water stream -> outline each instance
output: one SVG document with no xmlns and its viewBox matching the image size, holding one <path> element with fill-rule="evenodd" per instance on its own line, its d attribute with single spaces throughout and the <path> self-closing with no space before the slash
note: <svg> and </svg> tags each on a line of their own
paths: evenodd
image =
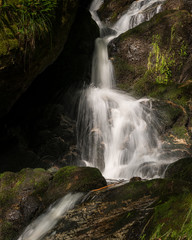
<svg viewBox="0 0 192 240">
<path fill-rule="evenodd" d="M 115 90 L 115 80 L 112 63 L 108 57 L 108 51 L 107 46 L 110 41 L 117 37 L 122 33 L 150 19 L 161 10 L 161 7 L 164 0 L 139 0 L 134 2 L 123 16 L 112 26 L 106 26 L 100 20 L 96 12 L 104 1 L 102 0 L 94 0 L 90 8 L 91 13 L 93 18 L 97 23 L 100 29 L 101 37 L 95 40 L 95 48 L 92 67 L 92 82 L 90 86 L 83 91 L 79 104 L 78 123 L 78 143 L 82 153 L 82 158 L 88 166 L 98 167 L 106 178 L 115 179 L 123 178 L 128 179 L 134 176 L 139 176 L 146 179 L 162 177 L 165 171 L 166 167 L 172 160 L 165 160 L 161 156 L 163 152 L 156 128 L 157 123 L 152 113 L 152 104 L 149 99 L 143 98 L 138 100 L 122 92 Z M 83 195 L 79 193 L 67 195 L 56 203 L 50 206 L 48 210 L 29 225 L 17 240 L 39 240 L 43 238 L 49 230 L 53 228 L 59 220 L 61 216 L 71 209 L 79 202 Z"/>
<path fill-rule="evenodd" d="M 152 115 L 152 105 L 150 100 L 146 98 L 138 100 L 122 92 L 115 90 L 115 80 L 113 66 L 108 56 L 108 51 L 107 47 L 110 41 L 117 37 L 122 33 L 150 19 L 161 10 L 164 0 L 140 0 L 133 2 L 125 14 L 112 26 L 107 26 L 98 18 L 97 11 L 103 2 L 103 0 L 94 0 L 90 8 L 91 15 L 100 28 L 100 38 L 96 39 L 92 67 L 92 74 L 91 85 L 83 91 L 79 104 L 78 123 L 78 141 L 79 147 L 82 153 L 82 158 L 87 166 L 93 166 L 99 168 L 106 178 L 122 178 L 129 179 L 134 176 L 149 179 L 154 178 L 163 177 L 167 164 L 171 162 L 171 159 L 167 160 L 161 158 L 163 151 L 156 129 L 156 120 Z"/>
<path fill-rule="evenodd" d="M 29 225 L 27 227 L 22 234 L 18 239 L 19 240 L 38 240 L 42 239 L 45 234 L 51 229 L 55 226 L 61 217 L 63 215 L 69 210 L 73 208 L 82 197 L 84 195 L 81 193 L 70 194 L 72 193 L 68 194 L 60 200 L 55 203 L 49 207 L 49 208 L 45 213 L 41 215 Z"/>
</svg>

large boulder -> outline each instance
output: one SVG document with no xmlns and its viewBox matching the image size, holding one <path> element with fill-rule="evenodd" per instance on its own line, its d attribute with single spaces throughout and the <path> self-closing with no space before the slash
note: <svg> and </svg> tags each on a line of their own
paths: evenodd
<svg viewBox="0 0 192 240">
<path fill-rule="evenodd" d="M 36 217 L 46 208 L 52 203 L 66 194 L 70 192 L 87 192 L 93 189 L 102 187 L 106 185 L 106 181 L 97 168 L 82 168 L 70 166 L 59 169 L 55 174 L 55 169 L 50 169 L 50 171 L 46 171 L 43 169 L 24 169 L 17 173 L 10 172 L 6 172 L 0 175 L 0 239 L 13 240 L 19 233 L 30 221 Z"/>
</svg>

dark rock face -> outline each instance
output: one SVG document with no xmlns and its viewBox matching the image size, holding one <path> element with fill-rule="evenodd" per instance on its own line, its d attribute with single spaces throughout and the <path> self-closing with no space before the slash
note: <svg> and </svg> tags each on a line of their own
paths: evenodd
<svg viewBox="0 0 192 240">
<path fill-rule="evenodd" d="M 54 166 L 60 167 L 64 166 L 77 164 L 77 160 L 80 159 L 79 152 L 76 147 L 75 122 L 65 115 L 65 110 L 63 106 L 59 104 L 48 104 L 45 108 L 39 107 L 38 112 L 32 111 L 32 115 L 24 116 L 24 119 L 14 119 L 18 125 L 13 125 L 7 129 L 10 132 L 7 132 L 3 140 L 6 147 L 5 149 L 1 149 L 1 172 L 9 170 L 10 171 L 18 171 L 25 167 L 41 167 L 48 168 Z M 34 113 L 39 113 L 40 115 L 33 116 Z M 31 119 L 30 117 L 36 117 Z"/>
<path fill-rule="evenodd" d="M 69 192 L 77 192 L 75 191 L 87 192 L 93 189 L 102 187 L 106 185 L 106 181 L 101 174 L 98 169 L 91 168 L 65 167 L 54 173 L 52 173 L 43 169 L 24 169 L 18 173 L 6 172 L 0 175 L 0 224 L 0 239 L 5 239 L 10 240 L 14 239 L 19 233 L 30 221 L 36 217 L 52 203 Z"/>
<path fill-rule="evenodd" d="M 52 230 L 47 235 L 44 239 L 48 240 L 67 239 L 127 239 L 131 240 L 148 239 L 165 239 L 161 238 L 166 233 L 170 238 L 167 239 L 177 239 L 178 236 L 184 236 L 187 232 L 187 227 L 191 228 L 190 223 L 185 222 L 183 226 L 183 232 L 177 227 L 187 212 L 191 209 L 189 204 L 186 204 L 186 199 L 190 199 L 189 201 L 191 204 L 192 196 L 190 192 L 184 197 L 182 197 L 186 189 L 191 190 L 191 185 L 185 182 L 173 180 L 167 180 L 158 179 L 144 182 L 134 182 L 119 186 L 112 187 L 108 189 L 104 189 L 99 191 L 91 191 L 83 204 L 70 211 L 62 218 L 60 223 Z M 175 206 L 180 204 L 180 211 L 182 208 L 184 212 L 178 217 L 177 209 L 172 209 L 171 204 Z M 174 223 L 175 219 L 178 223 Z M 175 237 L 170 237 L 174 235 L 175 233 Z"/>
<path fill-rule="evenodd" d="M 41 73 L 44 69 L 54 61 L 55 61 L 58 56 L 62 50 L 65 43 L 68 37 L 71 26 L 73 22 L 79 5 L 79 1 L 72 1 L 68 0 L 66 1 L 58 1 L 54 13 L 56 16 L 54 20 L 49 20 L 53 22 L 51 22 L 51 28 L 48 34 L 43 33 L 44 30 L 38 34 L 31 41 L 29 40 L 24 47 L 21 45 L 20 40 L 17 36 L 18 33 L 14 33 L 13 40 L 8 34 L 6 37 L 7 44 L 14 41 L 15 43 L 14 45 L 6 49 L 6 46 L 1 46 L 0 55 L 0 117 L 4 116 L 11 108 L 18 99 L 26 90 L 30 85 L 37 75 Z M 33 41 L 37 43 L 30 49 L 26 48 L 26 45 Z M 19 24 L 13 20 L 11 27 L 14 29 L 13 26 Z M 20 1 L 14 1 L 14 4 L 18 5 Z M 39 35 L 41 36 L 46 35 L 40 39 L 39 39 Z M 25 38 L 31 38 L 31 34 Z M 0 36 L 2 42 L 3 37 Z"/>
<path fill-rule="evenodd" d="M 77 108 L 76 101 L 78 98 L 78 90 L 82 87 L 84 82 L 87 83 L 90 81 L 90 77 L 92 57 L 92 53 L 94 48 L 94 40 L 99 34 L 98 28 L 91 18 L 89 12 L 81 8 L 78 13 L 69 36 L 69 39 L 63 51 L 55 63 L 46 69 L 34 82 L 30 88 L 17 103 L 9 114 L 3 119 L 1 119 L 0 129 L 1 135 L 0 139 L 1 145 L 0 151 L 1 163 L 1 172 L 6 171 L 18 171 L 26 167 L 39 167 L 48 168 L 54 166 L 60 167 L 68 165 L 75 165 L 80 164 L 80 156 L 76 146 L 76 129 L 75 122 L 73 119 Z"/>
</svg>

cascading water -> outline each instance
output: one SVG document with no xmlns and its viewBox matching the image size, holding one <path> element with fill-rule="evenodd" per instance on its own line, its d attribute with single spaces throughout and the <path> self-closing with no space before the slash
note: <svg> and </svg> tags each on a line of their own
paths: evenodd
<svg viewBox="0 0 192 240">
<path fill-rule="evenodd" d="M 97 23 L 100 29 L 101 37 L 95 40 L 95 48 L 92 67 L 92 83 L 87 89 L 83 91 L 79 104 L 78 121 L 77 125 L 78 129 L 78 141 L 82 154 L 82 158 L 87 165 L 94 166 L 100 169 L 106 178 L 124 178 L 129 179 L 134 176 L 139 176 L 143 178 L 147 178 L 162 177 L 168 162 L 161 159 L 162 149 L 155 126 L 155 120 L 152 116 L 151 112 L 151 103 L 149 99 L 143 99 L 137 100 L 126 94 L 113 89 L 115 84 L 112 64 L 108 57 L 108 53 L 107 46 L 110 41 L 124 32 L 151 18 L 160 11 L 162 4 L 164 0 L 143 0 L 135 1 L 124 15 L 112 26 L 110 31 L 105 32 L 106 26 L 100 21 L 96 11 L 104 1 L 101 0 L 94 0 L 90 8 L 91 13 L 93 18 Z"/>
<path fill-rule="evenodd" d="M 27 227 L 22 234 L 18 239 L 19 240 L 38 240 L 42 239 L 45 234 L 56 225 L 56 224 L 59 220 L 61 216 L 69 210 L 73 208 L 78 201 L 82 198 L 83 194 L 82 193 L 70 194 L 72 193 L 68 194 L 55 204 L 49 207 L 49 209 L 45 213 L 40 216 Z"/>
</svg>

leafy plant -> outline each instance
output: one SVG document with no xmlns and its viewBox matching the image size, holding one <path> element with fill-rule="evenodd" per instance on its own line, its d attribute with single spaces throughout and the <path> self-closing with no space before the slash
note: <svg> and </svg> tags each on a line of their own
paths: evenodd
<svg viewBox="0 0 192 240">
<path fill-rule="evenodd" d="M 182 43 L 180 50 L 180 56 L 182 57 L 186 57 L 187 55 L 187 46 L 183 40 Z"/>
<path fill-rule="evenodd" d="M 17 39 L 19 43 L 20 47 L 22 47 L 25 51 L 29 48 L 34 49 L 36 45 L 36 40 L 43 38 L 48 34 L 51 33 L 52 23 L 55 17 L 55 11 L 57 3 L 57 0 L 18 0 L 18 3 L 10 3 L 4 0 L 0 7 L 0 29 L 1 39 L 5 39 L 9 38 L 8 33 L 11 31 L 13 37 Z"/>
<path fill-rule="evenodd" d="M 154 35 L 153 38 L 152 47 L 153 47 L 151 52 L 149 53 L 148 62 L 148 71 L 152 71 L 154 72 L 156 77 L 155 78 L 156 82 L 160 84 L 168 84 L 168 82 L 171 78 L 172 74 L 171 68 L 175 65 L 174 55 L 174 51 L 172 54 L 171 50 L 166 53 L 162 53 L 159 46 L 160 40 L 160 36 L 158 35 Z"/>
</svg>

